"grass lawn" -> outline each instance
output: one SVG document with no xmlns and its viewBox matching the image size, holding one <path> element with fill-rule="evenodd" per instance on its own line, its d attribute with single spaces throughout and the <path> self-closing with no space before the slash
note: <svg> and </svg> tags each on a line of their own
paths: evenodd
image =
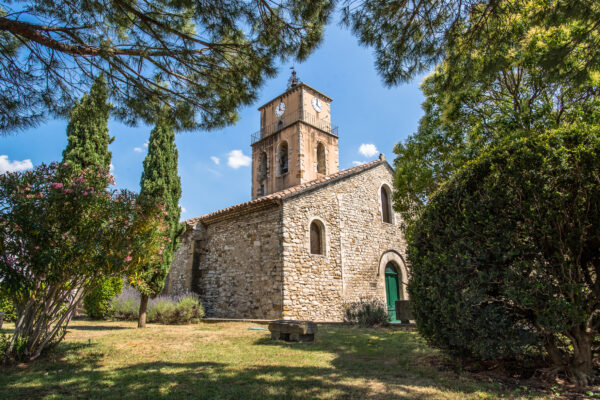
<svg viewBox="0 0 600 400">
<path fill-rule="evenodd" d="M 436 368 L 437 352 L 427 347 L 416 332 L 392 329 L 363 329 L 339 326 L 319 326 L 316 343 L 304 344 L 271 341 L 268 331 L 248 329 L 259 325 L 239 322 L 207 323 L 182 326 L 149 325 L 147 329 L 137 330 L 134 323 L 75 321 L 70 326 L 67 337 L 54 354 L 30 364 L 0 368 L 0 399 L 137 399 L 189 398 L 210 399 L 351 399 L 359 398 L 380 399 L 531 399 L 550 398 L 529 391 L 527 387 L 507 388 L 498 383 L 475 381 L 469 375 Z M 9 333 L 12 324 L 5 324 L 3 331 Z"/>
</svg>

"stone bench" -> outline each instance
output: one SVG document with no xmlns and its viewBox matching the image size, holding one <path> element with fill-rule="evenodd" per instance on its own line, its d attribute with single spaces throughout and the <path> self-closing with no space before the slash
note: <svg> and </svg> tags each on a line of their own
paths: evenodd
<svg viewBox="0 0 600 400">
<path fill-rule="evenodd" d="M 281 320 L 277 320 L 269 323 L 268 328 L 271 333 L 271 339 L 278 340 L 302 342 L 310 342 L 314 341 L 314 336 L 317 331 L 317 327 L 316 323 L 309 321 Z"/>
</svg>

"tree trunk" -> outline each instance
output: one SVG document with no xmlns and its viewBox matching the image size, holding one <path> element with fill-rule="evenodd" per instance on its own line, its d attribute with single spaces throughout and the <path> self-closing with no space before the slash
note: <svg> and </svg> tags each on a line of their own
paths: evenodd
<svg viewBox="0 0 600 400">
<path fill-rule="evenodd" d="M 593 366 L 592 351 L 592 345 L 593 335 L 578 327 L 574 327 L 567 335 L 573 348 L 570 352 L 564 353 L 558 348 L 554 339 L 551 335 L 546 339 L 545 347 L 549 354 L 556 370 L 561 370 L 566 372 L 571 382 L 579 386 L 585 387 L 594 383 L 596 378 Z"/>
<path fill-rule="evenodd" d="M 579 327 L 575 327 L 570 333 L 571 342 L 573 345 L 573 356 L 567 370 L 569 376 L 573 382 L 580 386 L 588 386 L 594 383 L 596 377 L 593 366 L 592 351 L 592 347 L 593 335 L 589 332 L 587 332 Z"/>
<path fill-rule="evenodd" d="M 148 295 L 146 295 L 142 294 L 140 300 L 139 316 L 138 323 L 138 328 L 145 328 L 146 326 L 146 319 L 147 309 L 148 299 Z"/>
</svg>

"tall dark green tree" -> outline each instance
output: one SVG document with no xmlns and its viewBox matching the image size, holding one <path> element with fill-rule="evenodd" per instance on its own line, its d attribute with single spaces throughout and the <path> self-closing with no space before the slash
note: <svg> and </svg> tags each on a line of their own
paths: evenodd
<svg viewBox="0 0 600 400">
<path fill-rule="evenodd" d="M 66 116 L 76 100 L 100 72 L 105 74 L 111 100 L 114 104 L 113 117 L 134 125 L 139 120 L 154 124 L 153 107 L 148 107 L 149 103 L 165 104 L 174 110 L 172 116 L 175 129 L 208 129 L 233 123 L 238 119 L 237 108 L 254 102 L 258 90 L 265 78 L 274 75 L 277 62 L 288 59 L 305 59 L 321 42 L 325 26 L 333 10 L 334 0 L 244 0 L 234 1 L 212 0 L 193 1 L 151 0 L 24 0 L 20 1 L 0 1 L 0 134 L 36 125 L 50 116 Z"/>
<path fill-rule="evenodd" d="M 63 152 L 63 162 L 67 162 L 78 169 L 99 168 L 107 173 L 110 169 L 112 155 L 107 146 L 115 139 L 110 137 L 108 127 L 108 120 L 111 106 L 108 102 L 108 93 L 104 76 L 100 75 L 93 83 L 89 93 L 85 94 L 72 110 L 70 114 L 70 120 L 67 126 L 68 145 Z M 95 285 L 84 299 L 83 305 L 89 317 L 101 319 L 105 317 L 108 310 L 110 298 L 120 293 L 122 286 L 122 277 L 100 277 Z"/>
<path fill-rule="evenodd" d="M 68 145 L 63 152 L 63 161 L 68 162 L 82 169 L 90 167 L 99 167 L 109 171 L 112 155 L 108 148 L 109 144 L 115 139 L 109 137 L 108 122 L 110 107 L 105 77 L 101 75 L 93 82 L 89 94 L 85 94 L 72 110 L 70 114 L 70 120 L 67 126 Z"/>
<path fill-rule="evenodd" d="M 144 161 L 144 167 L 140 183 L 141 187 L 140 196 L 147 197 L 157 200 L 164 205 L 167 230 L 164 235 L 164 241 L 162 251 L 162 260 L 158 263 L 146 265 L 136 275 L 132 281 L 141 294 L 138 327 L 145 327 L 147 305 L 149 297 L 158 295 L 163 289 L 173 256 L 178 244 L 178 238 L 181 233 L 179 200 L 181 196 L 181 185 L 178 173 L 178 154 L 175 143 L 175 135 L 170 110 L 163 108 L 157 113 L 156 124 L 150 135 L 147 154 Z"/>
</svg>

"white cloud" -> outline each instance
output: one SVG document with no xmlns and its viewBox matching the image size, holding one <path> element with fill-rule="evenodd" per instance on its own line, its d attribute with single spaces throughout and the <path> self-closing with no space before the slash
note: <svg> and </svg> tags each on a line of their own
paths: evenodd
<svg viewBox="0 0 600 400">
<path fill-rule="evenodd" d="M 228 153 L 228 165 L 233 168 L 237 169 L 243 166 L 245 167 L 251 165 L 251 158 L 243 154 L 242 150 L 233 150 Z"/>
<path fill-rule="evenodd" d="M 359 153 L 366 157 L 372 157 L 378 154 L 378 150 L 374 144 L 366 144 L 364 143 L 360 145 L 359 149 Z"/>
<path fill-rule="evenodd" d="M 21 161 L 16 160 L 14 161 L 9 161 L 7 155 L 0 155 L 0 174 L 3 174 L 7 172 L 13 172 L 25 170 L 33 168 L 33 165 L 30 159 L 26 159 Z"/>
<path fill-rule="evenodd" d="M 110 162 L 109 171 L 114 171 L 114 165 L 115 164 L 111 163 Z"/>
<path fill-rule="evenodd" d="M 148 147 L 148 141 L 146 141 L 143 146 L 146 148 Z"/>
<path fill-rule="evenodd" d="M 352 164 L 355 166 L 361 165 L 365 163 L 364 161 L 352 161 Z"/>
<path fill-rule="evenodd" d="M 135 152 L 139 152 L 139 153 L 143 152 L 143 149 L 140 147 L 135 147 L 134 150 Z"/>
<path fill-rule="evenodd" d="M 186 213 L 187 211 L 187 209 L 185 207 L 181 206 L 180 207 L 182 213 Z"/>
<path fill-rule="evenodd" d="M 220 158 L 215 156 L 210 156 L 210 159 L 217 165 L 221 164 L 220 163 Z"/>
</svg>

